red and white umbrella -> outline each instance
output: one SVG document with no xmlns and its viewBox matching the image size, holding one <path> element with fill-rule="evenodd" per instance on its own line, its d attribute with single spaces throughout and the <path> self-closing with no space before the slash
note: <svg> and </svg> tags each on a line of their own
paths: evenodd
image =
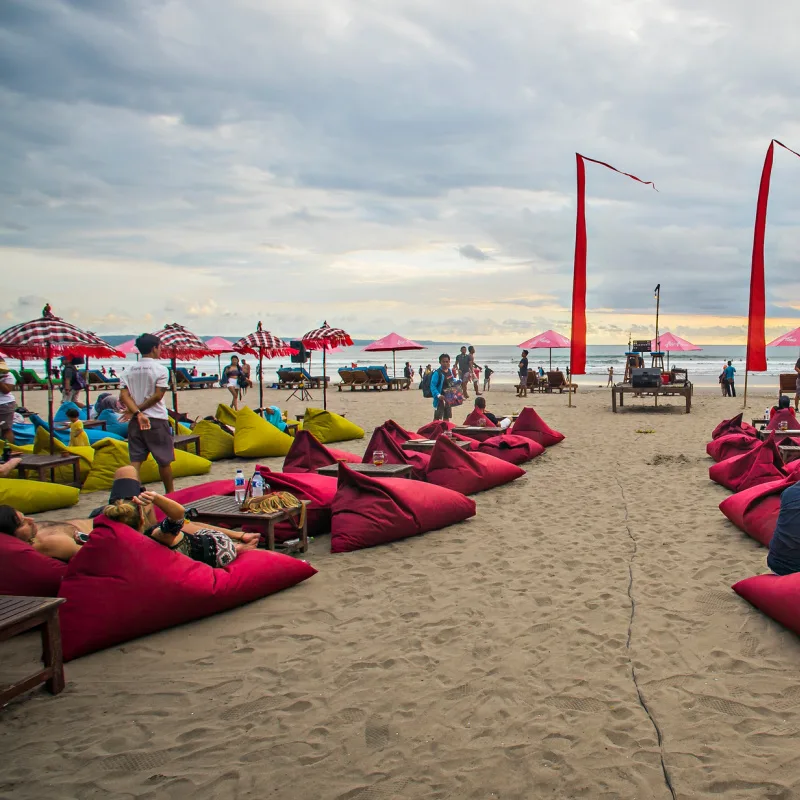
<svg viewBox="0 0 800 800">
<path fill-rule="evenodd" d="M 570 348 L 570 340 L 566 337 L 552 330 L 547 330 L 522 343 L 517 347 L 528 350 L 548 348 L 550 352 L 549 368 L 552 372 L 552 349 Z"/>
<path fill-rule="evenodd" d="M 259 382 L 259 408 L 263 410 L 263 358 L 269 359 L 297 354 L 297 350 L 284 340 L 262 329 L 260 322 L 258 329 L 254 332 L 243 337 L 233 344 L 232 349 L 236 352 L 244 354 L 251 354 L 259 358 L 258 378 Z"/>
<path fill-rule="evenodd" d="M 323 409 L 327 408 L 326 352 L 337 347 L 353 346 L 353 342 L 349 334 L 342 329 L 333 328 L 325 321 L 322 326 L 306 333 L 302 338 L 303 345 L 310 350 L 322 350 L 323 354 Z"/>
<path fill-rule="evenodd" d="M 48 423 L 50 431 L 50 452 L 54 453 L 53 432 L 54 425 L 52 373 L 52 358 L 60 356 L 77 356 L 92 357 L 112 356 L 123 357 L 118 350 L 91 332 L 83 330 L 53 315 L 48 304 L 43 311 L 42 317 L 12 326 L 0 333 L 0 350 L 9 356 L 20 359 L 44 359 L 48 386 Z M 87 407 L 89 404 L 89 391 L 87 382 Z"/>
<path fill-rule="evenodd" d="M 393 354 L 393 372 L 396 377 L 396 352 L 427 349 L 424 346 L 393 332 L 377 340 L 364 348 L 365 351 L 374 352 L 386 352 L 391 351 Z"/>
<path fill-rule="evenodd" d="M 653 339 L 651 342 L 651 352 L 667 352 L 667 369 L 669 369 L 669 355 L 671 351 L 681 352 L 696 351 L 702 350 L 702 348 L 676 335 L 668 332 L 659 335 L 657 340 Z"/>
</svg>

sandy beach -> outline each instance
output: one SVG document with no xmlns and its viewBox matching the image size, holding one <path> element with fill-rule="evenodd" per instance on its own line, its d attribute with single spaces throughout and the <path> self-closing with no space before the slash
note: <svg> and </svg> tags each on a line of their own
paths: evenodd
<svg viewBox="0 0 800 800">
<path fill-rule="evenodd" d="M 800 640 L 740 600 L 729 588 L 734 581 L 766 570 L 765 550 L 727 522 L 716 506 L 729 493 L 708 479 L 707 441 L 716 422 L 740 412 L 742 402 L 698 388 L 690 416 L 680 403 L 654 410 L 651 400 L 627 401 L 624 413 L 611 414 L 608 390 L 581 390 L 570 410 L 566 395 L 532 395 L 526 401 L 568 438 L 529 465 L 524 479 L 477 496 L 478 517 L 457 526 L 387 546 L 332 556 L 327 536 L 315 539 L 307 556 L 320 573 L 299 586 L 233 611 L 85 657 L 66 665 L 67 689 L 56 698 L 38 689 L 0 711 L 0 797 L 21 800 L 48 798 L 270 798 L 274 800 L 463 800 L 553 798 L 793 798 L 800 792 L 800 693 L 796 678 Z M 431 403 L 416 392 L 329 393 L 329 407 L 371 430 L 389 417 L 413 430 L 432 418 Z M 28 636 L 0 647 L 2 678 L 19 677 L 37 661 L 38 641 Z M 180 393 L 180 407 L 193 415 L 210 414 L 227 393 L 215 390 Z M 486 396 L 494 413 L 520 409 L 511 386 L 498 386 Z M 177 481 L 178 487 L 232 475 L 239 462 L 215 463 L 209 476 Z M 102 500 L 96 493 L 48 518 L 80 517 Z M 772 390 L 760 386 L 752 396 L 750 417 L 775 400 Z M 30 392 L 25 404 L 42 412 L 45 394 Z M 286 392 L 266 391 L 267 402 L 285 406 Z M 361 453 L 367 440 L 343 443 L 341 448 Z M 292 400 L 289 413 L 301 413 L 305 405 Z M 280 459 L 263 461 L 278 470 Z"/>
</svg>

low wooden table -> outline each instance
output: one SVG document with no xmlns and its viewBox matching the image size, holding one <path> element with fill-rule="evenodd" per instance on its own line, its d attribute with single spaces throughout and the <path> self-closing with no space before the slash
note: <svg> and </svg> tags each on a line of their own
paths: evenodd
<svg viewBox="0 0 800 800">
<path fill-rule="evenodd" d="M 186 509 L 193 509 L 197 511 L 196 521 L 205 522 L 225 528 L 241 528 L 244 523 L 257 524 L 266 523 L 266 530 L 267 548 L 275 551 L 275 525 L 280 522 L 287 521 L 300 514 L 300 508 L 286 509 L 270 514 L 241 511 L 239 505 L 232 495 L 208 497 L 186 505 Z M 299 532 L 299 551 L 305 553 L 308 548 L 307 515 Z M 305 507 L 309 506 L 309 501 L 302 501 Z"/>
<path fill-rule="evenodd" d="M 436 443 L 436 440 L 426 439 L 420 440 L 410 440 L 405 442 L 401 445 L 403 449 L 420 452 L 428 452 L 432 451 Z M 452 439 L 453 443 L 462 448 L 465 449 L 469 448 L 471 443 L 463 440 Z"/>
<path fill-rule="evenodd" d="M 765 418 L 763 419 L 752 419 L 751 424 L 755 427 L 764 427 L 769 423 L 769 419 Z"/>
<path fill-rule="evenodd" d="M 800 459 L 800 446 L 790 445 L 779 445 L 779 450 L 785 463 Z"/>
<path fill-rule="evenodd" d="M 17 468 L 20 478 L 24 480 L 26 472 L 31 471 L 37 472 L 39 481 L 46 481 L 46 471 L 50 470 L 50 481 L 55 483 L 55 468 L 72 465 L 73 471 L 73 481 L 71 485 L 80 487 L 80 457 L 76 455 L 66 454 L 41 454 L 37 455 L 23 454 L 20 458 L 20 462 Z"/>
<path fill-rule="evenodd" d="M 4 706 L 14 697 L 44 683 L 52 694 L 59 694 L 65 686 L 60 629 L 58 617 L 58 607 L 65 602 L 65 598 L 49 598 L 6 596 L 0 596 L 0 641 L 4 641 L 29 630 L 37 628 L 41 631 L 44 668 L 27 678 L 0 690 L 0 707 Z"/>
<path fill-rule="evenodd" d="M 467 436 L 474 439 L 483 440 L 504 434 L 505 430 L 498 427 L 466 426 L 458 426 L 451 429 L 452 433 Z"/>
<path fill-rule="evenodd" d="M 766 440 L 770 434 L 775 434 L 775 439 L 790 436 L 794 436 L 800 438 L 800 430 L 793 429 L 785 430 L 770 430 L 763 428 L 758 430 L 758 435 L 761 440 Z"/>
<path fill-rule="evenodd" d="M 193 445 L 198 456 L 200 455 L 200 436 L 196 434 L 187 434 L 183 435 L 174 435 L 174 448 L 185 449 L 188 453 L 189 446 Z"/>
<path fill-rule="evenodd" d="M 371 477 L 412 478 L 412 466 L 407 464 L 389 464 L 385 463 L 379 466 L 369 463 L 348 463 L 347 467 L 358 473 Z M 316 469 L 318 474 L 334 477 L 338 477 L 339 467 L 338 463 L 335 465 L 330 465 Z"/>
<path fill-rule="evenodd" d="M 687 415 L 691 412 L 692 390 L 692 384 L 680 385 L 668 384 L 657 387 L 634 387 L 630 384 L 619 383 L 611 387 L 612 413 L 617 413 L 617 397 L 619 397 L 619 407 L 624 408 L 624 395 L 629 394 L 642 397 L 647 396 L 653 397 L 657 408 L 659 397 L 680 396 L 685 397 L 685 406 Z"/>
</svg>

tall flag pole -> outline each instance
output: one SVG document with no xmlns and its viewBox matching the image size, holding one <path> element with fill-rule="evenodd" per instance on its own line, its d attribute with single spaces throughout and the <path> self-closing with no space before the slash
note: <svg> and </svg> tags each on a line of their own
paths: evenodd
<svg viewBox="0 0 800 800">
<path fill-rule="evenodd" d="M 654 295 L 656 299 L 656 311 L 655 334 L 656 352 L 661 352 L 659 332 L 659 321 L 660 299 L 660 292 L 661 288 L 659 282 L 654 291 Z"/>
</svg>

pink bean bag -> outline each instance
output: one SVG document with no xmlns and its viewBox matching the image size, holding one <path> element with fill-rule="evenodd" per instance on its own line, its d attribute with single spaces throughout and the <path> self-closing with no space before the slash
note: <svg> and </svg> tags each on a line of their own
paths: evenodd
<svg viewBox="0 0 800 800">
<path fill-rule="evenodd" d="M 383 425 L 375 429 L 366 449 L 362 463 L 372 463 L 374 451 L 379 449 L 385 453 L 385 463 L 392 464 L 407 464 L 412 466 L 414 479 L 424 480 L 430 458 L 428 454 L 403 449 L 385 428 Z"/>
<path fill-rule="evenodd" d="M 234 483 L 233 479 L 223 479 L 204 483 L 180 489 L 166 495 L 165 496 L 184 506 L 191 503 L 211 496 L 218 495 L 225 496 L 234 494 Z M 165 516 L 163 512 L 157 508 L 152 509 L 157 520 L 162 520 Z"/>
<path fill-rule="evenodd" d="M 480 443 L 477 451 L 517 465 L 527 462 L 539 456 L 545 452 L 545 447 L 529 438 L 512 434 L 492 437 Z"/>
<path fill-rule="evenodd" d="M 740 413 L 729 420 L 724 420 L 718 424 L 712 433 L 712 440 L 731 433 L 745 433 L 757 438 L 757 430 L 751 425 L 743 421 L 743 413 Z"/>
<path fill-rule="evenodd" d="M 767 430 L 779 430 L 781 422 L 786 422 L 789 430 L 798 430 L 798 421 L 794 409 L 790 408 L 777 410 L 771 418 L 767 426 Z"/>
<path fill-rule="evenodd" d="M 467 452 L 445 437 L 439 437 L 431 454 L 425 479 L 431 483 L 448 488 L 466 495 L 490 489 L 514 480 L 524 475 L 525 471 L 516 465 L 481 452 Z"/>
<path fill-rule="evenodd" d="M 766 547 L 770 544 L 777 520 L 780 508 L 781 493 L 796 482 L 791 477 L 777 480 L 760 484 L 736 493 L 722 501 L 719 506 L 720 510 L 732 523 Z"/>
<path fill-rule="evenodd" d="M 765 614 L 795 633 L 800 633 L 800 573 L 781 576 L 770 573 L 752 577 L 739 581 L 732 587 L 735 592 Z"/>
<path fill-rule="evenodd" d="M 410 431 L 409 431 L 401 426 L 393 420 L 389 419 L 381 426 L 395 441 L 399 445 L 407 441 L 426 438 L 418 434 Z"/>
<path fill-rule="evenodd" d="M 565 438 L 563 434 L 549 427 L 534 409 L 530 407 L 525 407 L 509 430 L 512 434 L 524 436 L 532 439 L 545 447 L 551 446 L 560 442 Z"/>
<path fill-rule="evenodd" d="M 451 430 L 456 427 L 454 423 L 447 421 L 434 421 L 418 429 L 417 433 L 424 438 L 432 440 L 436 440 L 446 431 Z M 471 437 L 459 434 L 454 434 L 452 438 L 462 441 L 470 442 L 470 450 L 477 450 L 480 443 Z"/>
<path fill-rule="evenodd" d="M 260 466 L 259 470 L 272 491 L 287 491 L 299 499 L 310 501 L 307 511 L 308 534 L 313 536 L 330 533 L 331 528 L 331 511 L 333 500 L 337 490 L 337 478 L 311 473 L 301 473 L 271 472 L 268 467 Z M 298 533 L 291 523 L 279 523 L 276 527 L 275 532 L 277 541 L 295 538 Z M 248 524 L 243 530 L 262 530 L 256 525 Z"/>
<path fill-rule="evenodd" d="M 294 585 L 312 576 L 317 571 L 304 561 L 281 554 L 262 550 L 243 553 L 226 569 L 214 569 L 167 548 L 128 527 L 99 516 L 88 542 L 70 562 L 59 593 L 67 601 L 59 610 L 65 661 L 105 648 L 244 604 Z"/>
<path fill-rule="evenodd" d="M 39 553 L 29 544 L 7 534 L 0 534 L 0 595 L 21 595 L 39 597 L 54 597 L 58 594 L 61 582 L 67 570 L 66 563 Z"/>
<path fill-rule="evenodd" d="M 414 480 L 394 478 L 373 478 L 353 472 L 343 463 L 339 468 L 338 490 L 333 505 L 331 551 L 335 553 L 351 551 L 399 540 L 449 526 L 474 516 L 477 510 L 474 501 L 448 489 Z"/>
<path fill-rule="evenodd" d="M 784 478 L 786 474 L 781 457 L 773 436 L 765 441 L 760 443 L 753 449 L 740 455 L 729 458 L 710 467 L 709 472 L 710 479 L 731 490 L 737 492 L 764 483 Z"/>
<path fill-rule="evenodd" d="M 321 467 L 333 465 L 341 461 L 355 463 L 361 461 L 357 455 L 329 447 L 323 444 L 310 432 L 303 430 L 298 430 L 284 461 L 283 471 L 289 473 L 314 472 Z"/>
<path fill-rule="evenodd" d="M 466 426 L 477 426 L 482 425 L 488 428 L 498 428 L 486 415 L 482 409 L 474 408 L 470 414 L 465 419 L 463 424 Z"/>
<path fill-rule="evenodd" d="M 714 439 L 707 444 L 707 454 L 717 462 L 723 461 L 729 458 L 749 451 L 758 446 L 760 440 L 747 434 L 737 433 L 732 434 L 727 434 Z"/>
</svg>

